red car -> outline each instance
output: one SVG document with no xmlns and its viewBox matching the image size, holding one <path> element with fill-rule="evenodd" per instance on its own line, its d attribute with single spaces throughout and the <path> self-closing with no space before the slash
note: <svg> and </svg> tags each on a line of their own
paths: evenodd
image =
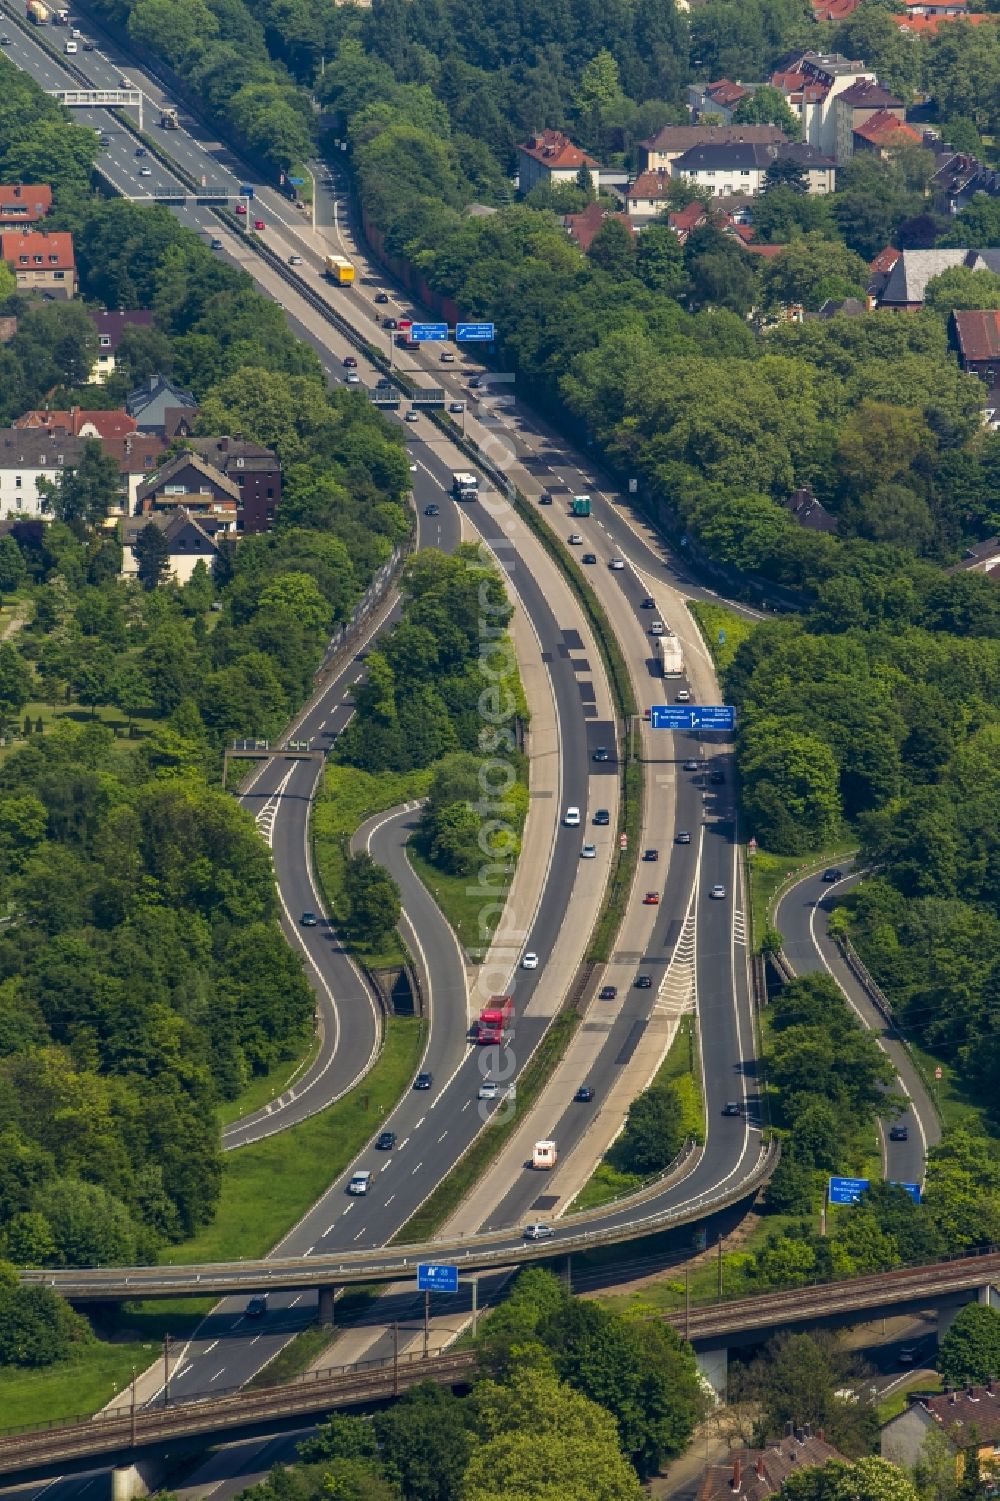
<svg viewBox="0 0 1000 1501">
<path fill-rule="evenodd" d="M 653 891 L 647 892 L 643 900 L 643 905 L 658 905 L 660 901 L 660 896 L 658 892 Z"/>
<path fill-rule="evenodd" d="M 261 219 L 254 219 L 254 229 L 257 231 L 263 231 L 266 227 L 265 221 Z"/>
<path fill-rule="evenodd" d="M 237 204 L 235 211 L 238 216 L 246 216 L 247 212 L 247 208 L 245 204 L 241 202 L 242 203 Z"/>
</svg>

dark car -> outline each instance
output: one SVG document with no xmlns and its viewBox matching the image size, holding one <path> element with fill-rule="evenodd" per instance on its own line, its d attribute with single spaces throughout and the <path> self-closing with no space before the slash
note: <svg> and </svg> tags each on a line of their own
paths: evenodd
<svg viewBox="0 0 1000 1501">
<path fill-rule="evenodd" d="M 262 1317 L 267 1311 L 267 1295 L 255 1295 L 249 1299 L 245 1309 L 246 1316 L 250 1318 Z"/>
<path fill-rule="evenodd" d="M 729 1117 L 739 1116 L 741 1112 L 739 1103 L 733 1101 L 729 1101 L 724 1104 L 722 1114 Z"/>
<path fill-rule="evenodd" d="M 318 920 L 315 914 L 310 911 L 304 911 L 300 918 L 300 926 L 307 927 L 314 927 L 318 925 Z"/>
<path fill-rule="evenodd" d="M 656 862 L 658 859 L 658 849 L 652 848 L 648 848 L 643 851 L 642 859 L 646 862 Z"/>
<path fill-rule="evenodd" d="M 539 504 L 545 506 L 549 506 L 553 503 L 551 494 L 544 490 L 539 497 Z"/>
<path fill-rule="evenodd" d="M 589 552 L 582 555 L 581 562 L 586 565 L 596 565 L 597 559 L 595 554 Z"/>
<path fill-rule="evenodd" d="M 83 51 L 87 52 L 95 50 L 95 42 L 87 40 L 83 42 Z"/>
<path fill-rule="evenodd" d="M 908 1140 L 908 1127 L 905 1125 L 896 1125 L 890 1128 L 889 1137 L 890 1141 L 895 1142 L 904 1142 Z"/>
<path fill-rule="evenodd" d="M 709 779 L 711 784 L 716 785 L 721 785 L 725 783 L 725 775 L 723 771 L 719 769 L 713 769 L 710 773 Z"/>
<path fill-rule="evenodd" d="M 687 831 L 680 831 L 675 838 L 675 843 L 679 845 L 689 845 L 691 842 L 691 834 Z"/>
<path fill-rule="evenodd" d="M 837 868 L 829 868 L 823 871 L 822 878 L 823 882 L 828 883 L 832 883 L 840 881 L 843 875 L 842 871 Z"/>
<path fill-rule="evenodd" d="M 140 146 L 135 149 L 135 156 L 138 158 L 144 158 L 147 154 L 146 147 Z"/>
<path fill-rule="evenodd" d="M 422 1091 L 431 1089 L 433 1082 L 433 1077 L 432 1073 L 426 1071 L 422 1071 L 415 1077 L 413 1089 Z"/>
<path fill-rule="evenodd" d="M 641 973 L 636 976 L 635 983 L 635 987 L 641 989 L 647 989 L 652 987 L 652 978 L 647 974 Z"/>
<path fill-rule="evenodd" d="M 213 238 L 211 242 L 211 250 L 219 250 L 223 249 L 223 241 L 218 238 Z"/>
<path fill-rule="evenodd" d="M 397 320 L 393 317 L 387 316 L 382 319 L 382 326 L 387 329 L 393 330 L 397 330 Z"/>
<path fill-rule="evenodd" d="M 651 597 L 648 596 L 643 599 L 641 608 L 646 609 L 652 609 L 656 608 L 656 601 Z"/>
<path fill-rule="evenodd" d="M 468 387 L 473 390 L 480 389 L 482 383 L 480 375 L 473 375 L 468 382 Z"/>
<path fill-rule="evenodd" d="M 700 763 L 697 759 L 689 758 L 683 762 L 683 769 L 686 771 L 695 772 L 700 769 Z"/>
<path fill-rule="evenodd" d="M 598 746 L 593 753 L 592 760 L 598 763 L 607 763 L 610 759 L 610 755 L 608 749 L 603 746 Z"/>
<path fill-rule="evenodd" d="M 593 1101 L 594 1097 L 594 1089 L 588 1086 L 582 1086 L 575 1092 L 574 1099 L 576 1102 L 587 1103 Z"/>
<path fill-rule="evenodd" d="M 618 991 L 616 986 L 612 985 L 604 985 L 599 992 L 599 999 L 604 1000 L 611 1000 L 616 999 Z"/>
<path fill-rule="evenodd" d="M 606 809 L 597 809 L 594 815 L 593 822 L 595 826 L 600 826 L 605 827 L 610 825 L 610 812 Z"/>
<path fill-rule="evenodd" d="M 349 354 L 343 358 L 342 364 L 344 368 L 356 368 L 358 363 L 356 356 Z"/>
<path fill-rule="evenodd" d="M 429 516 L 437 516 L 440 512 L 440 508 L 436 503 L 431 503 L 425 507 L 424 515 Z"/>
<path fill-rule="evenodd" d="M 12 42 L 10 36 L 6 35 L 0 36 L 0 45 L 4 46 L 8 46 L 12 45 Z"/>
<path fill-rule="evenodd" d="M 384 291 L 380 291 L 375 294 L 374 300 L 375 304 L 384 305 L 389 302 L 389 295 Z"/>
<path fill-rule="evenodd" d="M 386 1130 L 381 1133 L 376 1140 L 375 1145 L 376 1149 L 382 1151 L 388 1151 L 394 1149 L 397 1140 L 396 1133 L 390 1130 Z"/>
</svg>

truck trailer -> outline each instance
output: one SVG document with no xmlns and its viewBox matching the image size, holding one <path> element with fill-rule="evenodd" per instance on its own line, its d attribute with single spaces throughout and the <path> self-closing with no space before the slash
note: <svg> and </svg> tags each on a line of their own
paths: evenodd
<svg viewBox="0 0 1000 1501">
<path fill-rule="evenodd" d="M 37 25 L 49 23 L 51 15 L 49 7 L 41 0 L 29 0 L 27 7 L 27 18 Z"/>
<path fill-rule="evenodd" d="M 514 1002 L 512 996 L 492 996 L 489 1003 L 481 1012 L 477 1028 L 477 1042 L 481 1044 L 498 1044 L 503 1042 L 505 1034 L 512 1029 L 514 1018 Z"/>
<path fill-rule="evenodd" d="M 591 514 L 591 498 L 588 496 L 581 495 L 573 497 L 571 504 L 570 514 L 575 517 L 589 517 Z"/>
<path fill-rule="evenodd" d="M 658 639 L 662 676 L 673 678 L 682 676 L 684 672 L 684 663 L 682 647 L 675 636 L 664 635 Z"/>
<path fill-rule="evenodd" d="M 177 108 L 166 106 L 162 108 L 160 118 L 160 127 L 164 129 L 178 129 L 178 113 Z"/>
<path fill-rule="evenodd" d="M 338 285 L 352 285 L 355 279 L 355 266 L 345 257 L 329 254 L 326 258 L 325 267 L 327 275 Z"/>
<path fill-rule="evenodd" d="M 456 500 L 475 500 L 478 496 L 479 481 L 477 475 L 471 472 L 452 472 L 452 494 Z"/>
</svg>

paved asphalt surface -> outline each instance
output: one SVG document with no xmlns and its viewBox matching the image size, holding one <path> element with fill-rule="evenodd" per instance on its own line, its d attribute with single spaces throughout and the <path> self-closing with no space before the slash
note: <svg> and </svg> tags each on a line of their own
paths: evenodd
<svg viewBox="0 0 1000 1501">
<path fill-rule="evenodd" d="M 707 1149 L 696 1172 L 669 1193 L 677 1204 L 739 1177 L 757 1158 L 751 1031 L 743 949 L 734 945 L 734 903 L 738 900 L 735 834 L 726 787 L 708 789 L 698 916 L 698 975 L 709 1126 Z M 283 1244 L 285 1254 L 383 1244 L 441 1176 L 479 1125 L 478 1052 L 456 1050 L 454 1026 L 432 1028 L 429 1048 L 442 1050 L 432 1095 L 407 1097 L 388 1122 L 401 1140 L 367 1200 L 347 1200 L 341 1178 Z M 339 1038 L 330 1000 L 329 1070 L 347 1083 L 370 1056 L 375 1024 L 369 1000 L 326 927 L 299 930 L 299 911 L 319 906 L 303 859 L 305 822 L 315 764 L 274 762 L 250 793 L 260 813 L 276 798 L 273 847 L 293 938 L 305 945 L 337 999 Z M 310 1294 L 276 1296 L 264 1321 L 245 1320 L 241 1300 L 228 1299 L 210 1316 L 187 1351 L 171 1395 L 215 1392 L 246 1380 L 287 1339 L 289 1331 L 315 1316 Z M 636 1046 L 691 888 L 702 809 L 702 789 L 682 776 L 678 801 L 678 826 L 690 826 L 695 842 L 670 864 L 658 928 L 648 953 L 636 961 L 655 978 L 653 991 L 637 992 L 602 1053 L 598 1073 L 587 1080 L 601 1094 L 623 1052 Z M 593 745 L 614 743 L 610 727 L 585 719 L 565 636 L 526 569 L 519 568 L 513 580 L 552 660 L 553 683 L 564 737 L 563 802 L 585 804 Z M 613 506 L 573 454 L 518 408 L 519 430 L 544 440 L 546 462 L 535 462 L 536 488 L 586 490 L 594 496 L 594 523 L 638 569 L 680 582 L 696 597 L 712 593 L 692 588 L 643 527 Z M 111 139 L 100 165 L 129 198 L 176 189 L 176 184 L 153 157 L 136 158 L 134 141 L 102 111 L 77 111 Z M 451 468 L 465 465 L 445 443 L 425 443 L 420 428 L 407 431 L 419 465 L 413 483 L 418 514 L 432 498 L 443 511 L 430 545 L 453 546 L 457 521 L 447 490 Z M 185 130 L 162 132 L 149 112 L 144 127 L 192 172 L 211 183 L 244 180 L 231 155 L 182 114 Z M 579 833 L 569 830 L 560 837 L 529 945 L 544 955 L 559 927 L 579 856 Z M 331 686 L 296 735 L 335 738 L 350 713 L 348 687 L 357 670 L 352 663 Z M 69 60 L 96 85 L 116 85 L 123 71 L 152 98 L 162 97 L 138 68 L 102 41 L 98 49 Z M 70 85 L 58 66 L 12 23 L 9 56 L 48 89 Z M 304 229 L 301 213 L 272 190 L 259 189 L 256 201 L 270 228 L 282 223 L 294 234 Z M 527 1173 L 505 1200 L 496 1218 L 511 1223 L 523 1218 L 538 1195 L 537 1180 Z M 228 236 L 210 210 L 190 203 L 173 208 L 180 220 L 207 236 Z M 337 340 L 326 327 L 295 328 L 319 349 L 330 374 Z M 441 975 L 444 995 L 453 958 L 443 937 L 432 941 L 427 968 Z M 344 310 L 363 323 L 376 317 L 364 284 L 344 299 Z M 587 1107 L 581 1106 L 554 1126 L 560 1139 L 570 1144 L 585 1124 Z M 733 1097 L 748 1102 L 743 1119 L 719 1121 L 721 1105 Z M 517 974 L 517 994 L 525 999 L 545 971 Z M 667 754 L 679 759 L 698 752 L 692 738 L 676 738 Z M 611 577 L 638 601 L 639 586 L 631 569 Z M 709 902 L 706 892 L 715 880 L 727 886 L 726 901 Z M 323 193 L 318 207 L 321 223 L 336 213 L 331 199 Z M 489 534 L 492 523 L 484 507 L 475 507 L 475 522 Z M 303 244 L 307 270 L 316 270 L 319 256 Z M 449 1083 L 447 1064 L 458 1052 L 458 1074 Z M 365 1153 L 360 1165 L 375 1164 L 375 1153 Z M 339 1092 L 324 1074 L 327 1094 Z M 99 34 L 86 20 L 84 33 Z"/>
<path fill-rule="evenodd" d="M 899 1091 L 910 1103 L 897 1115 L 886 1120 L 882 1128 L 883 1171 L 890 1181 L 922 1184 L 926 1149 L 940 1141 L 940 1124 L 931 1099 L 896 1029 L 884 1016 L 852 974 L 828 932 L 829 914 L 839 897 L 860 879 L 846 862 L 842 867 L 846 874 L 834 884 L 823 881 L 821 872 L 807 877 L 790 888 L 777 905 L 775 924 L 783 936 L 783 953 L 797 974 L 829 972 L 841 987 L 862 1023 L 875 1034 L 896 1069 Z M 890 1141 L 889 1128 L 900 1125 L 907 1127 L 907 1141 Z"/>
</svg>

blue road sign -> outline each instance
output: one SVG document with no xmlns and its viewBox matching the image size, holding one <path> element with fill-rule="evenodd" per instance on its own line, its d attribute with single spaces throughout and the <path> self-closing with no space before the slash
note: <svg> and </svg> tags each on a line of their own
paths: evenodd
<svg viewBox="0 0 1000 1501">
<path fill-rule="evenodd" d="M 288 176 L 287 181 L 291 184 L 297 186 L 304 185 L 305 179 L 300 177 Z"/>
<path fill-rule="evenodd" d="M 869 1180 L 865 1179 L 841 1177 L 831 1177 L 829 1181 L 829 1202 L 833 1204 L 850 1205 L 857 1204 L 869 1186 Z"/>
<path fill-rule="evenodd" d="M 735 724 L 735 709 L 731 706 L 669 704 L 652 706 L 650 723 L 653 729 L 732 731 Z"/>
<path fill-rule="evenodd" d="M 418 1264 L 418 1290 L 422 1291 L 446 1293 L 458 1293 L 458 1269 L 456 1265 L 438 1264 Z"/>
<path fill-rule="evenodd" d="M 921 1192 L 919 1184 L 903 1182 L 893 1182 L 891 1186 L 897 1186 L 905 1190 L 916 1204 L 921 1203 Z"/>
<path fill-rule="evenodd" d="M 495 338 L 495 324 L 491 322 L 485 323 L 459 322 L 456 327 L 456 342 L 470 341 L 493 342 Z"/>
<path fill-rule="evenodd" d="M 444 323 L 413 323 L 409 330 L 409 336 L 413 342 L 422 342 L 445 341 L 448 336 L 448 325 Z"/>
</svg>

